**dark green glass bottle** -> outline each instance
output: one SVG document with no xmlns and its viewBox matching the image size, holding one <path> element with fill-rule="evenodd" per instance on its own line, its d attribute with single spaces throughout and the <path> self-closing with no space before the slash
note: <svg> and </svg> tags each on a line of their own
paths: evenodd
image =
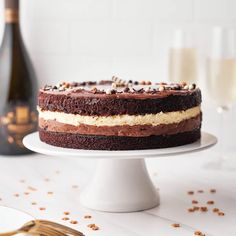
<svg viewBox="0 0 236 236">
<path fill-rule="evenodd" d="M 23 146 L 22 141 L 23 137 L 28 134 L 37 130 L 37 113 L 36 109 L 37 97 L 36 99 L 37 91 L 37 82 L 34 71 L 22 38 L 19 23 L 19 0 L 5 0 L 5 29 L 2 42 L 0 49 L 0 154 L 5 155 L 15 155 L 26 154 L 31 152 Z"/>
</svg>

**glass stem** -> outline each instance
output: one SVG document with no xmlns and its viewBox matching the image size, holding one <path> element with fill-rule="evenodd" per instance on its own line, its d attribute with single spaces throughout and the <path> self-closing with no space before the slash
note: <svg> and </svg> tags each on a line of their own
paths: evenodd
<svg viewBox="0 0 236 236">
<path fill-rule="evenodd" d="M 225 145 L 224 141 L 225 139 L 224 135 L 225 131 L 225 126 L 224 117 L 225 113 L 230 109 L 226 106 L 221 106 L 217 108 L 217 111 L 219 115 L 219 162 L 222 162 L 224 159 L 224 143 Z"/>
<path fill-rule="evenodd" d="M 220 118 L 219 123 L 220 123 L 219 126 L 219 151 L 220 161 L 223 161 L 224 158 L 223 157 L 224 141 L 224 113 L 223 115 L 224 111 L 221 112 L 219 112 L 219 117 L 220 115 L 219 120 Z"/>
</svg>

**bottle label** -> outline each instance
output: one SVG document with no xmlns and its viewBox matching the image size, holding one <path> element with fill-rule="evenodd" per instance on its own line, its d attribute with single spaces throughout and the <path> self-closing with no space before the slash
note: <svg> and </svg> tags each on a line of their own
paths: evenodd
<svg viewBox="0 0 236 236">
<path fill-rule="evenodd" d="M 8 23 L 17 23 L 19 20 L 19 14 L 18 10 L 14 9 L 6 9 L 5 12 L 5 22 Z"/>
<path fill-rule="evenodd" d="M 25 135 L 34 131 L 37 129 L 37 115 L 35 111 L 30 111 L 29 107 L 20 105 L 15 107 L 9 111 L 7 112 L 5 116 L 0 117 L 0 126 L 2 130 L 2 134 L 6 139 L 6 143 L 14 145 L 19 147 L 20 148 L 24 148 L 22 141 Z"/>
</svg>

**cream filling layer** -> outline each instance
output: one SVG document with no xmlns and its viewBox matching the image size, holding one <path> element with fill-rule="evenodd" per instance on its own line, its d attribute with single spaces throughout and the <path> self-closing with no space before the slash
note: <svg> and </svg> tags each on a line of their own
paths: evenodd
<svg viewBox="0 0 236 236">
<path fill-rule="evenodd" d="M 151 125 L 155 126 L 163 124 L 167 124 L 178 123 L 184 120 L 189 119 L 195 117 L 201 113 L 201 109 L 199 105 L 195 107 L 181 111 L 167 112 L 165 113 L 161 112 L 156 114 L 134 115 L 125 115 L 103 116 L 87 116 L 71 114 L 60 112 L 44 111 L 38 108 L 39 114 L 39 118 L 43 118 L 45 120 L 54 120 L 58 122 L 74 126 L 78 126 L 82 124 L 86 125 L 101 126 L 118 126 L 127 125 L 131 126 L 136 125 Z"/>
</svg>

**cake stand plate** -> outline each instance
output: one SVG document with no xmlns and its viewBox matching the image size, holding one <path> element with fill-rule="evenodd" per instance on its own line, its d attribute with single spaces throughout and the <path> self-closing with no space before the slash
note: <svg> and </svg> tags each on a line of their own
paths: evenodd
<svg viewBox="0 0 236 236">
<path fill-rule="evenodd" d="M 80 197 L 82 205 L 95 210 L 111 212 L 131 212 L 149 209 L 159 205 L 160 201 L 159 194 L 152 182 L 147 171 L 144 158 L 155 158 L 167 156 L 172 156 L 200 151 L 211 147 L 216 144 L 218 138 L 208 133 L 202 132 L 202 136 L 200 140 L 194 143 L 177 147 L 161 149 L 136 150 L 120 151 L 83 150 L 62 148 L 49 145 L 40 141 L 38 132 L 27 135 L 24 139 L 23 142 L 26 147 L 32 151 L 47 155 L 68 157 L 85 158 L 90 158 L 99 159 L 98 165 L 91 181 L 82 193 Z"/>
</svg>

